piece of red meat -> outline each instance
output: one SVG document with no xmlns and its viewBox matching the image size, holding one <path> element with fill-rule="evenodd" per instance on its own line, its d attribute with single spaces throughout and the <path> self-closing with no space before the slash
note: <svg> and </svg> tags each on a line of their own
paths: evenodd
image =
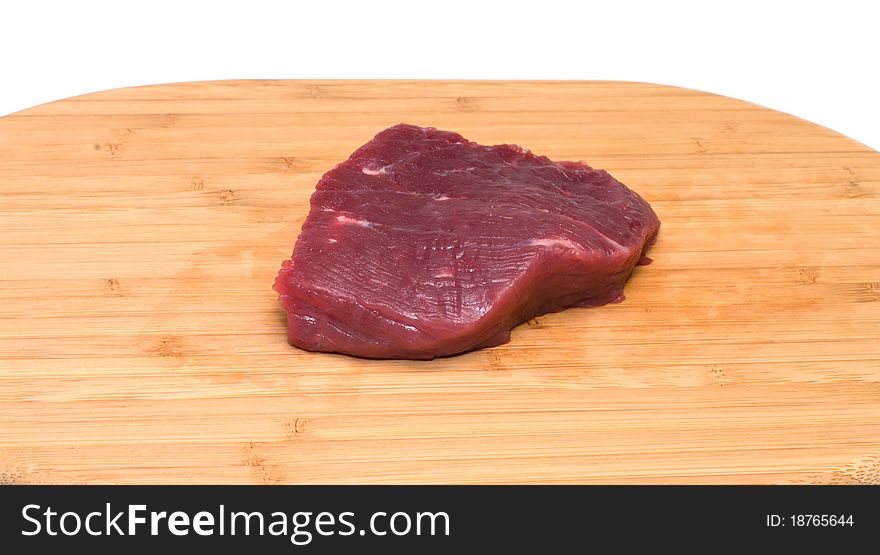
<svg viewBox="0 0 880 555">
<path fill-rule="evenodd" d="M 452 132 L 401 124 L 384 130 L 321 178 L 311 198 L 311 209 L 289 260 L 284 261 L 274 286 L 288 315 L 288 339 L 291 344 L 310 351 L 336 352 L 371 358 L 429 359 L 508 342 L 511 329 L 529 318 L 575 306 L 596 306 L 623 300 L 623 285 L 656 237 L 660 222 L 647 202 L 607 173 L 578 162 L 555 162 L 514 145 L 481 146 Z"/>
</svg>

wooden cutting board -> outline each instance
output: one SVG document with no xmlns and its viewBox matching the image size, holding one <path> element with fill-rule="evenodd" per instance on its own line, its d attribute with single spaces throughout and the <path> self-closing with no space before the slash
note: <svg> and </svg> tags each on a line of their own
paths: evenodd
<svg viewBox="0 0 880 555">
<path fill-rule="evenodd" d="M 0 481 L 30 483 L 854 483 L 880 481 L 880 154 L 841 135 L 785 114 L 724 97 L 656 85 L 603 82 L 228 81 L 155 86 L 102 92 L 42 105 L 0 120 Z M 543 316 L 517 328 L 509 345 L 430 362 L 365 360 L 299 351 L 285 343 L 285 317 L 270 286 L 282 260 L 289 256 L 317 179 L 380 130 L 399 121 L 450 129 L 482 143 L 516 142 L 553 159 L 585 160 L 607 170 L 651 201 L 663 223 L 652 265 L 636 269 L 622 304 Z"/>
</svg>

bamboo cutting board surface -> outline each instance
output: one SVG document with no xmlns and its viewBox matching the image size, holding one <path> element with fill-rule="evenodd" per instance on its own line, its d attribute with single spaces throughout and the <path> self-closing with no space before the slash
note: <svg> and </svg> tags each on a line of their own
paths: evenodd
<svg viewBox="0 0 880 555">
<path fill-rule="evenodd" d="M 0 119 L 0 482 L 29 483 L 853 483 L 880 481 L 880 154 L 843 136 L 785 114 L 724 97 L 664 86 L 608 82 L 229 81 L 155 86 L 110 91 L 58 101 Z M 622 304 L 546 315 L 519 327 L 508 345 L 430 362 L 378 361 L 303 352 L 286 344 L 284 315 L 270 286 L 281 263 L 291 252 L 317 179 L 376 133 L 398 121 L 450 129 L 483 144 L 514 142 L 557 160 L 582 160 L 609 171 L 652 203 L 663 223 L 650 266 L 637 268 Z"/>
</svg>

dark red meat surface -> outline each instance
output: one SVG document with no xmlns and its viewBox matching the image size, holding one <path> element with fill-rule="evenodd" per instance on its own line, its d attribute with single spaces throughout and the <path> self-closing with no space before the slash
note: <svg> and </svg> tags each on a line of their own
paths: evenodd
<svg viewBox="0 0 880 555">
<path fill-rule="evenodd" d="M 289 260 L 284 261 L 274 286 L 288 315 L 288 342 L 306 350 L 344 353 L 363 357 L 428 359 L 506 343 L 512 328 L 530 318 L 574 306 L 597 306 L 623 300 L 623 285 L 655 239 L 660 223 L 649 204 L 606 172 L 579 162 L 555 162 L 514 145 L 481 146 L 452 132 L 401 124 L 384 130 L 321 178 L 311 199 L 311 208 Z"/>
</svg>

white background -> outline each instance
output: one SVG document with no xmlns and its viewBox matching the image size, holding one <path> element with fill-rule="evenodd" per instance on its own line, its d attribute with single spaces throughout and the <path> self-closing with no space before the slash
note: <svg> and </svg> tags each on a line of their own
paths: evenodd
<svg viewBox="0 0 880 555">
<path fill-rule="evenodd" d="M 22 1 L 4 2 L 0 8 L 0 115 L 69 96 L 111 88 L 168 82 L 236 78 L 430 78 L 603 79 L 643 81 L 683 86 L 740 98 L 803 117 L 880 149 L 880 12 L 874 1 L 763 2 L 587 2 L 552 0 L 489 2 L 455 0 L 334 2 L 327 0 L 272 2 L 256 0 L 241 3 L 168 1 L 56 2 Z"/>
</svg>

